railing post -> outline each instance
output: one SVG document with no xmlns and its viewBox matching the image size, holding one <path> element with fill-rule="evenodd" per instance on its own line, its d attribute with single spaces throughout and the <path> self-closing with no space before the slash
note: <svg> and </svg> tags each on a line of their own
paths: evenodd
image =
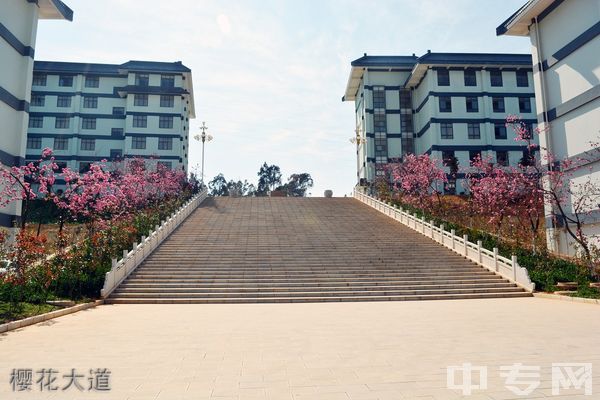
<svg viewBox="0 0 600 400">
<path fill-rule="evenodd" d="M 464 234 L 466 235 L 463 235 L 464 247 L 464 255 L 467 256 L 468 256 L 468 235 Z"/>
<path fill-rule="evenodd" d="M 133 267 L 137 266 L 137 250 L 138 242 L 134 242 L 133 245 L 133 255 L 132 253 L 133 259 Z"/>
<path fill-rule="evenodd" d="M 513 281 L 516 282 L 517 280 L 517 268 L 516 268 L 518 263 L 517 261 L 517 257 L 516 255 L 512 255 L 511 262 L 512 260 L 512 269 Z"/>
<path fill-rule="evenodd" d="M 440 226 L 440 243 L 443 244 L 444 244 L 445 239 L 444 235 L 445 231 L 445 224 L 442 223 Z"/>
<path fill-rule="evenodd" d="M 431 234 L 430 236 L 433 240 L 434 236 L 434 220 L 432 220 L 434 219 L 430 220 L 430 234 Z"/>
<path fill-rule="evenodd" d="M 493 248 L 494 263 L 494 267 L 496 272 L 499 272 L 498 255 L 498 248 L 496 247 Z"/>
<path fill-rule="evenodd" d="M 451 229 L 451 247 L 453 251 L 455 248 L 455 229 Z"/>
<path fill-rule="evenodd" d="M 117 263 L 117 259 L 116 258 L 112 258 L 111 261 L 111 271 L 114 271 L 116 268 Z"/>
<path fill-rule="evenodd" d="M 478 253 L 478 261 L 481 265 L 482 261 L 482 241 L 480 240 L 477 241 Z"/>
<path fill-rule="evenodd" d="M 425 225 L 426 223 L 425 216 L 422 216 L 421 220 L 422 226 L 422 234 L 425 234 Z"/>
<path fill-rule="evenodd" d="M 144 234 L 141 239 L 142 249 L 142 259 L 145 259 L 146 253 L 146 237 Z"/>
<path fill-rule="evenodd" d="M 123 262 L 125 263 L 128 256 L 128 253 L 129 251 L 125 249 L 124 251 L 123 249 Z"/>
</svg>

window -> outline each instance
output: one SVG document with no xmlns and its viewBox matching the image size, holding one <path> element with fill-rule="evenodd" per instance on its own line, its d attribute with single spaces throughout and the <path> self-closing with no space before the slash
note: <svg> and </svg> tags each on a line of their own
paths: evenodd
<svg viewBox="0 0 600 400">
<path fill-rule="evenodd" d="M 468 139 L 479 139 L 481 138 L 480 131 L 480 124 L 478 123 L 469 123 L 467 124 L 468 134 Z"/>
<path fill-rule="evenodd" d="M 469 69 L 468 69 L 464 71 L 464 85 L 467 86 L 476 86 L 477 84 L 476 78 L 476 74 L 475 70 Z"/>
<path fill-rule="evenodd" d="M 373 108 L 376 109 L 382 109 L 386 108 L 386 93 L 385 88 L 381 87 L 374 87 L 373 90 Z"/>
<path fill-rule="evenodd" d="M 68 129 L 70 126 L 70 118 L 68 117 L 56 117 L 55 120 L 55 128 L 58 129 Z"/>
<path fill-rule="evenodd" d="M 159 116 L 159 128 L 162 128 L 169 129 L 173 128 L 173 117 L 171 116 Z"/>
<path fill-rule="evenodd" d="M 450 96 L 440 96 L 439 99 L 439 111 L 442 112 L 450 112 L 452 111 L 452 107 L 451 98 Z"/>
<path fill-rule="evenodd" d="M 41 149 L 42 143 L 42 139 L 40 138 L 33 138 L 29 137 L 28 139 L 27 137 L 27 148 L 30 149 Z"/>
<path fill-rule="evenodd" d="M 494 129 L 495 139 L 504 140 L 502 139 L 507 139 L 507 133 L 505 124 L 501 123 L 495 123 L 494 125 Z"/>
<path fill-rule="evenodd" d="M 535 165 L 535 157 L 534 152 L 528 149 L 522 151 L 522 157 L 519 163 L 522 166 L 530 166 Z"/>
<path fill-rule="evenodd" d="M 133 127 L 137 127 L 146 128 L 147 126 L 147 116 L 143 115 L 134 115 L 133 118 Z"/>
<path fill-rule="evenodd" d="M 387 132 L 386 115 L 384 112 L 376 112 L 373 116 L 374 124 L 374 128 L 375 132 Z"/>
<path fill-rule="evenodd" d="M 163 137 L 159 137 L 158 145 L 158 149 L 161 150 L 172 150 L 173 146 L 173 142 L 172 138 Z"/>
<path fill-rule="evenodd" d="M 146 137 L 132 137 L 132 148 L 135 149 L 146 149 Z"/>
<path fill-rule="evenodd" d="M 85 87 L 92 88 L 98 88 L 99 86 L 99 77 L 97 76 L 86 76 L 85 79 Z"/>
<path fill-rule="evenodd" d="M 59 76 L 59 86 L 64 87 L 72 87 L 73 85 L 73 76 L 66 76 L 63 75 Z"/>
<path fill-rule="evenodd" d="M 450 123 L 441 123 L 440 125 L 441 135 L 441 139 L 453 139 L 453 125 Z"/>
<path fill-rule="evenodd" d="M 111 136 L 114 137 L 123 137 L 124 131 L 122 128 L 112 128 L 111 131 Z"/>
<path fill-rule="evenodd" d="M 160 98 L 160 107 L 174 107 L 174 96 L 168 95 L 161 95 Z"/>
<path fill-rule="evenodd" d="M 412 131 L 413 129 L 412 122 L 413 122 L 412 118 L 412 114 L 401 114 L 401 131 L 403 132 Z"/>
<path fill-rule="evenodd" d="M 31 106 L 36 106 L 43 107 L 45 104 L 45 97 L 44 95 L 40 95 L 36 94 L 31 96 Z"/>
<path fill-rule="evenodd" d="M 478 112 L 478 98 L 476 97 L 466 97 L 466 111 L 469 112 Z"/>
<path fill-rule="evenodd" d="M 400 109 L 407 108 L 409 109 L 412 108 L 411 94 L 409 90 L 404 90 L 400 91 Z"/>
<path fill-rule="evenodd" d="M 528 71 L 519 70 L 517 71 L 516 72 L 516 78 L 517 86 L 520 87 L 527 87 L 529 86 L 528 77 Z"/>
<path fill-rule="evenodd" d="M 124 115 L 125 113 L 125 108 L 123 107 L 113 107 L 112 110 L 112 114 L 115 115 Z"/>
<path fill-rule="evenodd" d="M 59 137 L 55 137 L 57 138 L 54 138 L 54 146 L 53 150 L 68 150 L 68 138 Z"/>
<path fill-rule="evenodd" d="M 43 74 L 34 74 L 33 76 L 33 80 L 32 85 L 35 86 L 46 86 L 47 84 L 47 75 Z"/>
<path fill-rule="evenodd" d="M 43 126 L 43 117 L 39 116 L 29 116 L 29 125 L 28 123 L 29 128 L 42 128 Z"/>
<path fill-rule="evenodd" d="M 452 195 L 456 194 L 456 179 L 454 178 L 449 178 L 447 182 L 444 182 L 443 187 L 444 194 L 450 194 Z"/>
<path fill-rule="evenodd" d="M 476 161 L 481 160 L 481 151 L 477 150 L 470 150 L 469 153 L 469 159 L 471 163 L 471 164 Z"/>
<path fill-rule="evenodd" d="M 57 168 L 56 172 L 61 173 L 62 173 L 65 168 L 67 168 L 67 162 L 55 162 L 57 166 Z"/>
<path fill-rule="evenodd" d="M 149 86 L 149 75 L 147 74 L 136 74 L 136 78 L 135 82 L 136 86 Z"/>
<path fill-rule="evenodd" d="M 65 108 L 66 107 L 71 107 L 71 96 L 58 96 L 57 99 L 57 107 Z"/>
<path fill-rule="evenodd" d="M 79 165 L 79 172 L 81 173 L 85 173 L 89 171 L 90 170 L 91 162 L 80 162 Z"/>
<path fill-rule="evenodd" d="M 385 132 L 376 132 L 374 140 L 375 146 L 375 158 L 377 164 L 387 163 L 387 138 Z"/>
<path fill-rule="evenodd" d="M 83 108 L 97 108 L 98 106 L 98 97 L 94 96 L 85 96 L 84 99 L 83 104 Z"/>
<path fill-rule="evenodd" d="M 161 166 L 166 169 L 172 169 L 172 162 L 168 161 L 158 161 L 158 162 L 157 166 Z"/>
<path fill-rule="evenodd" d="M 122 158 L 122 151 L 119 149 L 111 149 L 110 152 L 110 159 L 113 160 L 118 160 Z"/>
<path fill-rule="evenodd" d="M 175 79 L 174 75 L 161 75 L 161 87 L 168 87 L 166 88 L 174 87 Z"/>
<path fill-rule="evenodd" d="M 445 69 L 440 69 L 438 70 L 437 71 L 437 80 L 438 86 L 448 86 L 450 85 L 449 78 L 449 70 Z"/>
<path fill-rule="evenodd" d="M 500 87 L 503 85 L 502 76 L 502 72 L 499 70 L 490 70 L 490 83 L 492 87 Z"/>
<path fill-rule="evenodd" d="M 518 99 L 519 103 L 519 112 L 524 113 L 530 113 L 531 111 L 531 103 L 530 98 L 521 97 Z"/>
<path fill-rule="evenodd" d="M 492 104 L 493 112 L 505 112 L 505 108 L 504 99 L 503 97 L 493 97 L 492 100 Z"/>
<path fill-rule="evenodd" d="M 82 129 L 96 129 L 96 118 L 93 118 L 86 117 L 82 118 Z"/>
<path fill-rule="evenodd" d="M 383 138 L 378 138 L 374 140 L 375 146 L 375 153 L 379 155 L 387 155 L 387 139 Z"/>
<path fill-rule="evenodd" d="M 80 150 L 85 151 L 94 151 L 95 149 L 95 139 L 81 139 L 80 148 Z"/>
<path fill-rule="evenodd" d="M 148 95 L 144 94 L 135 94 L 134 97 L 134 106 L 148 106 Z"/>
<path fill-rule="evenodd" d="M 442 159 L 443 163 L 445 166 L 449 166 L 456 163 L 455 152 L 451 150 L 443 150 L 442 153 Z"/>
<path fill-rule="evenodd" d="M 522 126 L 524 130 L 523 129 L 522 135 L 523 139 L 527 140 L 531 139 L 533 134 L 535 131 L 532 124 L 528 123 L 523 123 Z"/>
<path fill-rule="evenodd" d="M 507 151 L 496 151 L 496 160 L 498 165 L 503 166 L 508 166 L 509 162 L 508 153 Z"/>
</svg>

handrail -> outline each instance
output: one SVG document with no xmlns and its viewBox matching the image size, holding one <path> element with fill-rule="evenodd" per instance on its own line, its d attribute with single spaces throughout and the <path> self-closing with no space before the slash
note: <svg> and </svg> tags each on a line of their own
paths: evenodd
<svg viewBox="0 0 600 400">
<path fill-rule="evenodd" d="M 163 222 L 160 226 L 156 225 L 154 231 L 150 231 L 148 236 L 142 236 L 141 242 L 133 244 L 132 250 L 123 250 L 123 255 L 120 261 L 113 257 L 111 270 L 106 273 L 104 285 L 101 291 L 101 297 L 106 298 L 155 250 L 208 196 L 207 190 L 205 189 L 199 193 L 184 204 Z"/>
<path fill-rule="evenodd" d="M 401 223 L 441 244 L 459 254 L 514 283 L 530 292 L 535 291 L 535 285 L 531 280 L 526 269 L 518 264 L 517 258 L 514 254 L 511 259 L 499 255 L 497 247 L 491 250 L 483 248 L 481 240 L 474 243 L 469 241 L 467 234 L 462 237 L 456 235 L 454 229 L 449 231 L 445 230 L 444 225 L 436 226 L 433 221 L 427 222 L 424 217 L 420 218 L 400 208 L 395 207 L 380 200 L 361 192 L 355 187 L 354 192 L 354 198 Z"/>
</svg>

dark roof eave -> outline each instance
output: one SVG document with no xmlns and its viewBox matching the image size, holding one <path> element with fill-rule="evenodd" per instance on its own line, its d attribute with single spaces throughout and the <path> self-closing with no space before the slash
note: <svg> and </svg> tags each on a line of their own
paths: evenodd
<svg viewBox="0 0 600 400">
<path fill-rule="evenodd" d="M 65 4 L 60 0 L 51 0 L 53 4 L 59 12 L 65 19 L 69 21 L 73 21 L 73 10 L 71 9 Z"/>
<path fill-rule="evenodd" d="M 530 1 L 528 1 L 504 21 L 496 28 L 496 36 L 500 36 L 504 34 L 508 31 L 508 25 L 517 18 L 520 13 L 530 4 Z"/>
</svg>

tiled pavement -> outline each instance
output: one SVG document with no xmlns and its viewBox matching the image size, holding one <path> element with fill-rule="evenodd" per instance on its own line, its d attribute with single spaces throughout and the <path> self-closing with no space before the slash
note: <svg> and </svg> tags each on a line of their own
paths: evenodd
<svg viewBox="0 0 600 400">
<path fill-rule="evenodd" d="M 379 399 L 412 399 L 433 400 L 462 398 L 459 390 L 446 390 L 446 367 L 467 362 L 488 367 L 488 390 L 475 390 L 467 399 L 499 400 L 520 398 L 581 399 L 600 398 L 600 306 L 536 298 L 407 302 L 311 303 L 184 305 L 106 305 L 0 335 L 0 399 L 195 399 L 333 399 L 356 400 Z M 67 374 L 73 368 L 87 376 L 88 368 L 110 368 L 112 391 L 104 393 L 81 392 L 74 388 L 49 394 L 34 386 L 30 392 L 12 393 L 9 381 L 12 368 L 53 368 Z M 593 396 L 577 396 L 578 391 L 563 391 L 561 396 L 552 396 L 550 367 L 553 362 L 593 362 Z M 506 389 L 498 370 L 499 366 L 520 363 L 541 366 L 541 385 L 528 397 L 514 395 Z"/>
</svg>

